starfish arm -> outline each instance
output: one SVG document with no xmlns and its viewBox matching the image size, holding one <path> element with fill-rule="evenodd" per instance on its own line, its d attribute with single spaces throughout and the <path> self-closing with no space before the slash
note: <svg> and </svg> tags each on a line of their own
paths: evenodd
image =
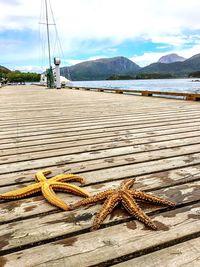
<svg viewBox="0 0 200 267">
<path fill-rule="evenodd" d="M 61 182 L 68 181 L 75 181 L 80 183 L 83 184 L 85 183 L 85 178 L 78 175 L 70 174 L 60 174 L 62 175 L 58 175 L 50 179 L 53 181 Z"/>
<path fill-rule="evenodd" d="M 124 193 L 122 196 L 122 203 L 126 210 L 137 219 L 145 224 L 151 228 L 155 230 L 158 228 L 156 226 L 152 221 L 143 211 L 137 204 L 133 198 L 132 197 L 132 196 L 127 193 Z"/>
<path fill-rule="evenodd" d="M 140 191 L 136 191 L 130 190 L 129 191 L 133 197 L 137 199 L 142 200 L 153 203 L 158 204 L 172 206 L 172 207 L 175 206 L 175 203 L 165 199 L 161 198 L 157 196 L 146 193 Z"/>
<path fill-rule="evenodd" d="M 42 186 L 41 190 L 42 188 L 42 193 L 44 197 L 45 197 L 47 201 L 51 203 L 53 205 L 61 209 L 65 210 L 69 210 L 69 205 L 68 205 L 58 197 L 56 195 L 49 184 L 47 183 L 46 183 Z"/>
<path fill-rule="evenodd" d="M 51 185 L 52 188 L 59 191 L 62 191 L 71 193 L 82 196 L 88 197 L 91 195 L 88 192 L 81 188 L 75 185 L 69 184 L 69 183 L 53 182 Z"/>
<path fill-rule="evenodd" d="M 108 198 L 107 199 L 104 203 L 100 211 L 101 212 L 98 212 L 94 220 L 93 225 L 91 229 L 93 231 L 98 229 L 103 221 L 104 221 L 108 214 L 112 212 L 112 211 L 119 202 L 119 195 L 117 194 L 113 194 L 115 195 L 112 195 Z"/>
<path fill-rule="evenodd" d="M 41 184 L 39 183 L 35 183 L 37 184 L 33 184 L 20 189 L 14 190 L 6 193 L 0 194 L 0 199 L 15 199 L 22 198 L 26 196 L 34 194 L 34 193 L 39 192 L 41 188 Z"/>
<path fill-rule="evenodd" d="M 135 178 L 130 179 L 126 180 L 121 183 L 120 188 L 122 190 L 126 190 L 132 187 L 135 181 Z"/>
<path fill-rule="evenodd" d="M 71 205 L 70 206 L 71 209 L 74 209 L 84 205 L 88 205 L 101 201 L 105 199 L 111 194 L 113 193 L 113 190 L 106 190 L 108 191 L 101 192 L 95 195 L 79 201 Z"/>
<path fill-rule="evenodd" d="M 44 170 L 42 171 L 37 172 L 35 176 L 35 180 L 38 182 L 45 182 L 47 180 L 45 176 L 52 173 L 51 172 L 50 170 Z"/>
</svg>

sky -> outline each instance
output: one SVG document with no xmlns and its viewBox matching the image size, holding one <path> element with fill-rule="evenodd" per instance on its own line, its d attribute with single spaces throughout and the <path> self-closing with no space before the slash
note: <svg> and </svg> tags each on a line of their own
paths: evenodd
<svg viewBox="0 0 200 267">
<path fill-rule="evenodd" d="M 56 23 L 56 29 L 54 25 L 49 25 L 51 45 L 51 57 L 61 57 L 62 66 L 69 66 L 83 61 L 109 57 L 124 56 L 141 66 L 145 66 L 156 61 L 162 56 L 171 53 L 176 53 L 183 57 L 188 58 L 196 54 L 200 53 L 200 15 L 199 17 L 200 4 L 200 0 L 50 0 L 51 8 L 49 8 L 49 23 L 52 24 Z M 0 64 L 14 70 L 42 72 L 48 64 L 44 0 L 0 0 L 0 8 L 1 12 L 0 19 Z M 51 9 L 53 10 L 54 18 L 51 15 Z"/>
</svg>

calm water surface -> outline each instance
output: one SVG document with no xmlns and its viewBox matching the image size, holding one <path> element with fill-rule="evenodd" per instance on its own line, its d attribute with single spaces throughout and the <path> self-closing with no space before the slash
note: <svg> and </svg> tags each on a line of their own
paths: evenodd
<svg viewBox="0 0 200 267">
<path fill-rule="evenodd" d="M 73 85 L 76 86 L 90 87 L 105 88 L 113 88 L 132 89 L 158 91 L 163 91 L 184 92 L 193 92 L 200 93 L 200 82 L 191 82 L 196 80 L 195 79 L 154 79 L 150 80 L 138 80 L 108 81 L 73 81 Z"/>
</svg>

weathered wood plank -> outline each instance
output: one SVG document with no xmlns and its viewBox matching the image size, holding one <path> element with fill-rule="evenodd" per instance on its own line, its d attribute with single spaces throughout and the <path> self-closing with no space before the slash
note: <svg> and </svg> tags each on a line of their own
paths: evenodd
<svg viewBox="0 0 200 267">
<path fill-rule="evenodd" d="M 108 261 L 113 261 L 118 258 L 149 249 L 153 246 L 164 245 L 169 242 L 173 242 L 176 243 L 183 238 L 187 236 L 194 236 L 199 232 L 200 220 L 198 219 L 200 206 L 197 204 L 192 206 L 188 206 L 178 209 L 166 212 L 159 215 L 155 215 L 156 219 L 156 223 L 159 227 L 160 231 L 154 231 L 148 230 L 140 223 L 133 221 L 127 222 L 93 232 L 86 233 L 81 235 L 67 238 L 17 252 L 1 257 L 0 259 L 4 264 L 4 266 L 24 266 L 38 266 L 42 267 L 47 266 L 67 266 L 71 267 L 78 266 L 89 266 Z"/>
<path fill-rule="evenodd" d="M 181 138 L 175 139 L 173 135 L 168 137 L 169 136 L 164 136 L 164 141 L 159 141 L 153 142 L 147 142 L 151 140 L 148 140 L 146 143 L 142 144 L 142 140 L 137 143 L 134 139 L 130 140 L 120 141 L 112 143 L 104 143 L 92 145 L 80 146 L 69 148 L 64 147 L 41 151 L 33 153 L 32 151 L 28 153 L 18 154 L 7 156 L 0 156 L 0 164 L 4 164 L 23 161 L 31 160 L 48 158 L 53 157 L 70 155 L 68 159 L 67 156 L 64 160 L 69 163 L 76 161 L 77 162 L 82 161 L 82 153 L 89 152 L 89 159 L 103 158 L 107 157 L 111 157 L 116 155 L 143 152 L 147 151 L 158 150 L 166 148 L 172 148 L 176 147 L 177 149 L 181 146 L 186 146 L 196 144 L 196 145 L 200 144 L 200 133 L 199 135 L 194 132 L 194 134 L 182 134 Z M 78 154 L 77 157 L 73 155 Z M 93 153 L 96 154 L 94 157 Z M 87 158 L 83 160 L 88 160 Z"/>
<path fill-rule="evenodd" d="M 190 167 L 152 174 L 138 177 L 134 186 L 134 188 L 141 190 L 153 190 L 165 187 L 177 185 L 184 183 L 196 181 L 200 180 L 200 168 L 197 166 L 193 167 Z M 1 201 L 0 206 L 0 222 L 4 222 L 18 219 L 19 218 L 24 218 L 43 213 L 51 212 L 57 210 L 56 208 L 50 205 L 44 200 L 42 196 L 37 196 L 35 197 L 31 197 L 15 201 L 5 202 L 7 201 Z M 96 184 L 92 184 L 91 179 L 90 181 L 86 178 L 87 184 L 84 186 L 87 191 L 94 193 L 111 188 L 116 188 L 123 179 L 119 179 L 115 181 L 110 181 L 110 182 L 105 179 L 103 183 Z M 0 193 L 6 192 L 17 189 L 30 184 L 29 182 L 25 184 L 18 184 L 11 186 L 4 187 L 0 187 Z M 56 193 L 67 202 L 72 202 L 77 197 L 68 195 L 61 193 Z M 31 183 L 34 181 L 32 179 Z M 92 177 L 95 179 L 95 176 Z"/>
<path fill-rule="evenodd" d="M 120 120 L 123 118 L 130 118 L 134 119 L 137 115 L 137 118 L 142 118 L 151 117 L 155 118 L 156 117 L 166 116 L 174 114 L 176 117 L 177 113 L 177 109 L 170 109 L 162 108 L 164 109 L 158 111 L 156 108 L 154 112 L 154 110 L 145 108 L 145 111 L 149 113 L 144 115 L 144 111 L 140 111 L 134 110 L 134 114 L 133 112 L 129 113 L 125 113 L 122 115 L 124 116 L 113 113 L 115 114 L 110 113 L 109 115 L 105 116 L 106 115 L 103 116 L 99 115 L 98 117 L 93 115 L 93 116 L 82 117 L 73 115 L 73 116 L 68 115 L 70 114 L 62 114 L 62 116 L 51 116 L 50 113 L 48 117 L 44 118 L 44 116 L 40 117 L 28 118 L 27 119 L 23 118 L 23 124 L 19 124 L 19 121 L 13 118 L 4 120 L 0 119 L 0 123 L 1 129 L 11 129 L 17 126 L 17 127 L 21 128 L 25 128 L 29 126 L 32 127 L 39 125 L 44 125 L 42 126 L 50 125 L 56 122 L 56 124 L 62 124 L 63 122 L 67 122 L 71 124 L 75 122 L 80 124 L 87 123 L 96 123 L 104 121 L 111 121 Z M 195 109 L 193 108 L 187 109 L 181 108 L 181 113 L 186 115 L 198 113 L 199 109 Z"/>
<path fill-rule="evenodd" d="M 89 95 L 92 97 L 98 95 L 94 91 L 92 96 L 91 92 L 84 92 L 80 91 L 78 92 L 74 90 L 64 90 L 60 93 L 60 97 L 56 92 L 51 92 L 51 95 L 55 97 L 56 97 L 56 99 L 61 101 L 64 94 L 65 94 L 67 98 L 68 95 L 72 96 L 71 95 L 75 96 L 78 95 L 84 96 L 84 98 L 82 98 L 79 100 L 79 104 L 80 103 L 87 98 L 88 94 Z M 44 89 L 37 90 L 36 88 L 32 87 L 33 90 L 31 90 L 31 86 L 29 86 L 29 92 L 27 92 L 22 88 L 16 88 L 21 91 L 22 91 L 26 98 L 27 99 L 31 100 L 30 102 L 34 103 L 38 103 L 37 102 L 35 97 L 33 97 L 33 91 L 35 94 L 36 97 L 38 93 L 41 96 L 45 96 L 47 95 Z M 5 95 L 5 90 L 2 90 L 1 95 L 2 93 L 3 100 L 6 99 L 10 99 L 10 103 L 13 103 L 13 101 L 17 102 L 16 99 L 19 99 L 19 95 L 18 94 L 14 92 L 13 88 L 6 87 L 8 88 L 5 89 L 11 89 L 8 91 L 12 91 L 12 100 L 10 95 Z M 108 95 L 101 94 L 101 98 L 105 99 L 105 101 L 110 98 L 113 98 L 113 95 L 107 94 Z M 47 98 L 43 97 L 43 102 L 45 103 L 46 101 L 49 105 L 49 101 L 51 101 L 51 98 Z M 162 100 L 156 101 L 158 99 L 151 99 L 151 102 L 156 102 L 154 103 L 162 102 Z M 141 98 L 140 101 L 143 102 L 149 102 L 149 99 L 145 99 Z M 130 96 L 133 98 L 130 100 L 138 100 L 138 96 Z M 21 97 L 20 99 L 21 101 L 19 102 L 23 103 L 24 102 L 24 98 Z M 68 101 L 71 102 L 72 102 L 72 100 L 75 102 L 74 99 L 72 99 L 69 98 Z M 48 106 L 43 105 L 46 109 Z M 87 101 L 90 102 L 87 104 L 91 104 L 91 102 Z M 125 97 L 127 96 L 123 96 L 123 98 Z M 167 102 L 166 100 L 165 98 L 165 102 Z M 112 91 L 112 90 L 113 89 L 109 90 Z M 20 106 L 23 107 L 23 106 L 24 105 Z M 173 101 L 172 99 L 171 102 Z M 31 97 L 32 95 L 32 99 Z"/>
<path fill-rule="evenodd" d="M 73 266 L 80 265 L 80 252 L 82 266 L 86 266 L 106 262 L 114 263 L 117 257 L 121 262 L 125 256 L 135 257 L 146 251 L 151 253 L 152 247 L 164 247 L 172 245 L 199 234 L 198 214 L 199 210 L 199 188 L 200 166 L 199 103 L 171 100 L 112 94 L 99 94 L 95 92 L 56 90 L 47 91 L 31 87 L 30 89 L 17 87 L 17 90 L 7 88 L 0 91 L 0 95 L 2 103 L 0 107 L 0 126 L 2 125 L 0 136 L 0 148 L 4 150 L 0 157 L 0 193 L 32 183 L 36 171 L 45 167 L 50 167 L 53 171 L 53 175 L 65 172 L 74 172 L 86 176 L 87 184 L 83 187 L 93 194 L 111 187 L 115 187 L 125 178 L 138 176 L 136 188 L 158 194 L 176 201 L 180 206 L 170 212 L 159 208 L 156 210 L 144 205 L 145 211 L 152 217 L 154 213 L 159 228 L 159 232 L 147 231 L 142 224 L 135 222 L 118 210 L 104 222 L 107 227 L 93 233 L 88 232 L 88 228 L 91 223 L 91 219 L 100 205 L 85 209 L 81 209 L 71 212 L 60 212 L 54 207 L 50 205 L 40 196 L 14 201 L 0 203 L 0 225 L 2 253 L 12 253 L 0 259 L 0 264 L 27 266 L 60 266 Z M 59 192 L 59 196 L 69 203 L 75 201 L 79 198 Z M 29 255 L 32 260 L 30 264 Z"/>
<path fill-rule="evenodd" d="M 0 149 L 0 156 L 13 155 L 17 155 L 30 152 L 36 152 L 40 151 L 57 149 L 64 148 L 72 148 L 72 146 L 75 150 L 78 146 L 82 148 L 86 146 L 91 145 L 98 147 L 99 144 L 105 144 L 107 143 L 112 144 L 113 148 L 119 141 L 126 141 L 126 145 L 134 140 L 134 144 L 143 144 L 147 143 L 158 142 L 166 140 L 171 140 L 180 138 L 191 137 L 195 137 L 199 135 L 200 131 L 200 127 L 196 127 L 182 128 L 174 130 L 173 129 L 166 131 L 162 132 L 158 132 L 158 135 L 150 133 L 150 134 L 146 133 L 146 137 L 138 137 L 141 135 L 139 134 L 120 135 L 101 137 L 93 139 L 79 140 L 79 142 L 75 141 L 66 141 L 63 137 L 62 141 L 54 143 L 54 142 L 47 144 L 43 144 L 32 146 L 22 146 L 24 147 L 18 146 L 13 148 L 9 147 L 9 149 Z"/>
<path fill-rule="evenodd" d="M 50 119 L 57 117 L 67 116 L 67 118 L 72 119 L 72 115 L 75 119 L 79 119 L 83 118 L 85 120 L 87 116 L 90 118 L 95 118 L 97 114 L 101 117 L 103 116 L 107 117 L 108 104 L 113 104 L 111 105 L 116 106 L 116 95 L 113 99 L 113 97 L 108 100 L 101 98 L 102 104 L 97 106 L 99 97 L 91 98 L 91 93 L 89 96 L 93 102 L 93 106 L 88 105 L 86 110 L 85 108 L 85 102 L 81 106 L 79 102 L 80 100 L 79 98 L 78 102 L 69 102 L 66 104 L 62 98 L 63 106 L 58 109 L 55 105 L 56 98 L 54 101 L 53 106 L 47 109 L 40 110 L 40 108 L 41 104 L 33 107 L 31 111 L 30 107 L 32 102 L 30 101 L 27 107 L 20 110 L 19 108 L 15 109 L 13 107 L 19 99 L 14 100 L 16 101 L 12 103 L 9 112 L 9 103 L 10 99 L 0 99 L 8 103 L 1 109 L 4 116 L 0 121 L 6 122 L 5 119 L 6 117 L 7 122 L 12 121 L 18 121 L 19 115 L 26 121 L 33 121 L 33 114 L 37 120 L 44 120 L 44 118 Z M 158 114 L 163 112 L 177 110 L 177 108 L 181 111 L 187 110 L 198 111 L 198 105 L 194 105 L 194 103 L 190 103 L 190 109 L 186 104 L 176 101 L 176 105 L 173 101 L 151 101 L 154 105 L 149 105 L 148 101 L 139 101 L 139 104 L 137 98 L 134 102 L 134 108 L 130 109 L 134 99 L 122 99 L 120 96 L 120 101 L 125 100 L 127 104 L 131 104 L 128 110 L 126 106 L 121 105 L 120 107 L 118 104 L 118 109 L 110 109 L 109 115 L 115 116 L 120 114 L 119 109 L 125 115 L 130 114 L 131 111 L 139 115 L 143 113 L 144 109 L 148 113 L 154 112 L 158 111 Z M 78 107 L 75 109 L 71 108 L 69 109 L 66 105 L 74 106 Z M 91 115 L 90 111 L 93 107 L 93 112 Z M 70 99 L 75 96 L 70 95 Z M 42 104 L 48 105 L 48 103 L 46 102 Z M 25 103 L 21 103 L 21 105 L 25 105 Z M 94 108 L 98 106 L 98 110 Z M 37 113 L 39 109 L 41 113 Z M 85 96 L 85 92 L 82 96 Z M 49 98 L 49 95 L 45 96 Z M 98 112 L 100 109 L 101 113 Z M 35 92 L 32 93 L 35 94 Z M 51 110 L 51 112 L 48 111 Z"/>
<path fill-rule="evenodd" d="M 78 115 L 71 116 L 68 110 L 66 114 L 62 114 L 62 116 L 51 116 L 50 113 L 48 117 L 41 116 L 43 117 L 29 118 L 23 118 L 23 124 L 20 124 L 19 127 L 25 127 L 40 125 L 49 125 L 55 122 L 59 124 L 66 123 L 70 124 L 99 123 L 105 121 L 112 121 L 121 120 L 123 117 L 127 119 L 133 119 L 137 118 L 139 119 L 148 117 L 153 118 L 164 117 L 166 116 L 177 115 L 177 108 L 175 109 L 164 108 L 158 111 L 156 107 L 154 109 L 146 107 L 145 111 L 148 112 L 145 116 L 143 110 L 134 109 L 134 111 L 130 112 L 124 112 L 122 117 L 122 114 L 112 112 L 108 115 L 105 114 L 97 116 L 93 115 L 84 116 Z M 0 123 L 2 129 L 11 128 L 20 122 L 14 117 L 10 119 L 7 118 L 3 120 L 1 118 Z M 199 109 L 190 107 L 190 109 L 185 108 L 181 108 L 181 113 L 186 115 L 193 114 L 199 114 Z M 37 107 L 34 108 L 37 109 Z M 28 111 L 28 106 L 27 109 Z"/>
<path fill-rule="evenodd" d="M 128 267 L 132 266 L 147 267 L 145 266 L 152 267 L 158 266 L 167 267 L 183 267 L 181 266 L 188 267 L 198 267 L 200 264 L 200 238 L 196 238 L 179 244 L 151 253 L 147 255 L 144 255 L 128 261 L 120 263 L 112 266 L 117 267 Z"/>
<path fill-rule="evenodd" d="M 169 127 L 169 125 L 173 126 L 178 124 L 182 125 L 184 122 L 184 126 L 186 123 L 191 123 L 191 120 L 187 119 L 188 120 L 181 120 L 179 121 L 175 120 L 167 123 L 167 119 L 166 122 L 160 122 L 152 123 L 148 123 L 143 125 L 139 125 L 135 126 L 130 123 L 127 125 L 120 125 L 111 127 L 101 128 L 102 127 L 95 129 L 81 130 L 81 135 L 86 134 L 90 134 L 106 132 L 110 132 L 122 130 L 127 129 L 125 130 L 132 129 L 137 129 L 140 133 L 143 128 L 143 130 L 154 127 L 156 128 L 161 126 L 165 126 Z M 15 141 L 31 140 L 32 139 L 38 138 L 43 139 L 45 136 L 50 134 L 46 133 L 37 134 L 33 133 L 32 136 L 24 136 L 19 137 L 18 134 L 19 134 L 16 129 Z M 62 137 L 63 132 L 65 135 L 72 136 L 77 135 L 77 134 L 76 130 L 75 132 L 70 129 L 69 130 L 65 129 L 61 129 L 58 131 L 59 130 L 50 133 L 54 136 L 55 135 L 59 133 Z M 3 137 L 0 139 L 0 143 L 10 142 L 9 141 L 9 140 L 13 141 L 11 137 Z M 199 122 L 199 118 L 194 118 L 192 122 L 194 123 L 198 123 Z"/>
<path fill-rule="evenodd" d="M 165 107 L 163 106 L 151 108 L 142 106 L 141 110 L 136 109 L 128 111 L 124 110 L 125 111 L 117 111 L 117 112 L 113 110 L 109 112 L 109 116 L 103 113 L 103 111 L 99 114 L 93 114 L 91 117 L 91 114 L 84 114 L 83 111 L 79 114 L 69 113 L 68 109 L 66 113 L 60 114 L 56 114 L 54 115 L 50 113 L 39 115 L 34 113 L 34 117 L 23 117 L 23 125 L 22 124 L 19 123 L 19 116 L 16 117 L 14 113 L 12 115 L 10 119 L 6 116 L 4 107 L 4 115 L 2 119 L 0 119 L 0 125 L 6 127 L 6 125 L 23 127 L 25 125 L 37 125 L 43 123 L 49 123 L 57 121 L 62 121 L 60 122 L 66 121 L 71 123 L 74 122 L 87 122 L 92 121 L 90 122 L 106 120 L 110 119 L 114 120 L 122 116 L 118 114 L 122 112 L 125 117 L 139 117 L 143 116 L 144 112 L 150 117 L 159 116 L 166 117 L 171 114 L 177 114 L 177 108 L 182 114 L 195 113 L 199 111 L 199 107 L 194 108 L 190 106 L 190 108 L 186 107 L 178 107 L 174 108 L 173 106 L 169 107 Z"/>
<path fill-rule="evenodd" d="M 78 167 L 78 163 L 74 163 L 74 165 L 67 165 L 63 162 L 60 166 L 57 165 L 50 168 L 54 174 L 63 173 L 78 173 L 83 175 L 87 177 L 87 181 L 91 183 L 102 182 L 106 180 L 113 180 L 127 177 L 131 177 L 136 176 L 148 174 L 156 172 L 166 171 L 171 169 L 175 169 L 188 166 L 199 165 L 200 163 L 200 152 L 195 154 L 187 155 L 163 159 L 158 159 L 156 162 L 154 161 L 138 163 L 135 162 L 135 154 L 132 158 L 129 157 L 128 165 L 117 166 L 104 169 L 99 168 L 95 160 L 95 165 L 92 165 L 93 161 L 89 162 L 81 163 Z M 24 169 L 20 172 L 16 173 L 0 174 L 0 185 L 4 185 L 9 184 L 23 182 L 32 181 L 33 178 L 37 170 L 33 168 L 26 171 Z M 105 164 L 112 164 L 113 162 L 106 159 Z M 140 161 L 144 161 L 144 155 L 142 155 Z M 130 160 L 134 160 L 134 164 L 130 164 Z M 146 154 L 147 158 L 152 155 Z M 163 157 L 162 156 L 159 151 L 159 157 Z M 88 170 L 97 169 L 99 170 L 90 171 Z M 156 152 L 153 152 L 153 156 L 155 156 Z M 174 151 L 178 152 L 176 149 Z M 41 167 L 44 168 L 44 166 Z"/>
<path fill-rule="evenodd" d="M 161 151 L 162 147 L 161 144 L 157 145 L 157 150 L 153 151 L 151 144 L 141 145 L 135 148 L 134 146 L 118 148 L 111 149 L 109 150 L 105 150 L 75 154 L 67 156 L 57 156 L 46 158 L 34 159 L 32 160 L 27 158 L 29 161 L 16 162 L 8 164 L 0 164 L 0 173 L 3 174 L 21 171 L 34 169 L 45 168 L 52 166 L 65 165 L 68 171 L 73 172 L 74 167 L 79 165 L 79 167 L 83 172 L 90 170 L 97 169 L 108 168 L 116 166 L 131 164 L 135 164 L 139 156 L 140 160 L 144 161 L 139 152 L 146 153 L 147 159 L 149 161 L 162 158 L 167 158 L 171 157 L 184 155 L 189 154 L 193 154 L 195 156 L 189 155 L 189 158 L 194 159 L 194 164 L 200 160 L 199 154 L 200 148 L 200 144 L 190 143 L 190 145 L 182 146 L 171 148 Z M 119 159 L 114 159 L 115 156 L 119 156 Z M 74 165 L 69 165 L 74 162 Z M 146 152 L 142 152 L 145 150 L 146 148 Z M 176 165 L 174 162 L 174 168 Z M 155 155 L 157 156 L 155 159 Z M 159 164 L 159 160 L 157 163 Z"/>
<path fill-rule="evenodd" d="M 61 126 L 59 129 L 59 126 L 55 126 L 57 127 L 53 129 L 48 127 L 45 128 L 43 127 L 37 131 L 24 131 L 24 132 L 17 128 L 13 133 L 9 133 L 5 132 L 0 133 L 0 138 L 3 139 L 15 138 L 35 136 L 41 135 L 43 134 L 63 132 L 70 132 L 70 133 L 79 131 L 81 135 L 81 132 L 91 131 L 90 127 L 88 126 L 78 127 L 74 127 L 71 129 L 65 126 Z M 170 123 L 173 124 L 178 121 L 178 123 L 182 122 L 187 122 L 191 120 L 191 116 L 187 118 L 187 117 L 181 115 L 174 119 L 174 115 L 172 118 L 163 118 L 155 120 L 153 120 L 143 121 L 141 126 L 137 124 L 139 123 L 138 122 L 130 121 L 126 122 L 126 121 L 120 123 L 110 123 L 106 126 L 94 125 L 92 127 L 92 131 L 96 130 L 100 130 L 101 131 L 105 129 L 111 129 L 109 128 L 116 129 L 123 128 L 127 126 L 132 126 L 132 127 L 136 126 L 136 128 L 139 126 L 146 127 L 159 125 L 160 127 L 159 122 L 162 126 L 164 122 L 169 125 Z M 193 115 L 193 121 L 199 121 L 199 115 Z"/>
<path fill-rule="evenodd" d="M 59 118 L 57 121 L 52 121 L 49 123 L 45 121 L 45 124 L 41 123 L 36 125 L 31 125 L 25 126 L 24 123 L 16 123 L 16 125 L 12 125 L 12 127 L 1 127 L 1 131 L 0 134 L 3 135 L 4 133 L 8 134 L 15 133 L 16 129 L 17 128 L 20 133 L 33 132 L 38 132 L 45 129 L 45 130 L 54 129 L 63 129 L 64 127 L 68 129 L 72 129 L 76 127 L 82 127 L 86 126 L 89 128 L 95 126 L 99 126 L 106 127 L 106 125 L 110 125 L 112 122 L 113 126 L 116 124 L 118 124 L 131 122 L 135 122 L 145 124 L 145 122 L 163 120 L 166 116 L 169 119 L 174 118 L 172 119 L 179 118 L 184 118 L 184 119 L 193 117 L 198 116 L 200 115 L 200 112 L 193 112 L 189 111 L 191 112 L 172 113 L 164 114 L 159 115 L 158 113 L 154 115 L 146 114 L 148 115 L 141 115 L 139 116 L 134 113 L 134 116 L 129 117 L 131 116 L 118 117 L 117 119 L 109 118 L 100 121 L 97 119 L 94 121 L 90 120 L 85 122 L 78 122 L 74 119 L 73 123 L 68 121 L 69 120 L 59 122 Z"/>
<path fill-rule="evenodd" d="M 93 116 L 97 116 L 100 112 L 101 110 L 101 115 L 107 115 L 109 111 L 113 112 L 113 114 L 117 114 L 117 110 L 111 110 L 109 106 L 111 104 L 116 107 L 119 107 L 116 102 L 115 99 L 113 101 L 107 100 L 101 98 L 102 104 L 101 102 L 101 106 L 99 106 L 98 110 L 95 110 L 95 107 L 99 104 L 97 101 L 93 101 L 93 104 L 87 106 L 87 109 L 85 109 L 85 104 L 81 105 L 81 107 L 79 103 L 68 102 L 67 104 L 63 102 L 62 101 L 60 108 L 59 106 L 59 110 L 54 104 L 54 107 L 47 108 L 35 107 L 31 109 L 30 107 L 22 109 L 14 109 L 13 107 L 9 110 L 9 106 L 6 106 L 6 113 L 5 110 L 5 106 L 0 113 L 1 115 L 1 113 L 5 114 L 4 118 L 13 119 L 13 118 L 17 120 L 19 117 L 27 119 L 28 118 L 34 117 L 35 115 L 40 118 L 43 114 L 43 117 L 49 117 L 48 114 L 50 113 L 55 116 L 56 114 L 59 118 L 59 116 L 64 113 L 68 113 L 72 118 L 72 115 L 78 116 L 80 114 L 83 116 L 91 115 L 90 111 L 93 110 Z M 170 103 L 166 103 L 159 100 L 159 104 L 155 103 L 152 101 L 150 102 L 154 104 L 154 107 L 150 107 L 149 103 L 139 102 L 141 103 L 143 108 L 148 109 L 151 111 L 155 110 L 156 108 L 160 110 L 163 106 L 163 110 Z M 121 106 L 120 109 L 121 112 L 127 112 L 127 108 L 125 106 Z M 72 107 L 75 106 L 77 107 L 71 111 L 69 110 L 68 106 Z M 138 108 L 137 104 L 134 110 L 142 110 L 141 106 Z M 173 108 L 173 104 L 171 100 L 170 106 Z M 128 105 L 129 103 L 130 105 L 130 101 L 126 101 Z M 44 103 L 40 103 L 44 105 L 46 104 Z M 10 100 L 6 100 L 4 101 L 8 101 Z M 137 100 L 134 101 L 138 101 L 138 98 Z M 91 97 L 91 95 L 88 96 Z M 14 102 L 13 105 L 15 104 Z M 36 112 L 38 111 L 39 113 Z M 14 115 L 13 117 L 11 116 Z"/>
<path fill-rule="evenodd" d="M 123 136 L 126 138 L 133 136 L 135 138 L 152 136 L 153 137 L 159 135 L 166 135 L 175 131 L 185 132 L 192 131 L 199 129 L 200 122 L 188 122 L 186 125 L 185 123 L 170 125 L 171 126 L 166 125 L 158 127 L 153 127 L 141 129 L 127 129 L 115 131 L 109 131 L 105 132 L 88 134 L 82 134 L 81 136 L 77 134 L 63 133 L 52 134 L 39 136 L 39 137 L 35 136 L 31 138 L 16 138 L 6 139 L 0 140 L 0 148 L 3 149 L 15 147 L 16 148 L 38 145 L 56 143 L 67 141 L 65 142 L 74 141 L 77 145 L 77 141 L 81 141 L 85 140 L 88 141 L 95 140 L 99 138 L 113 137 L 115 138 Z"/>
<path fill-rule="evenodd" d="M 6 250 L 36 242 L 47 240 L 49 238 L 55 238 L 60 236 L 67 235 L 88 229 L 91 227 L 94 214 L 100 209 L 101 205 L 100 204 L 85 209 L 83 208 L 74 211 L 62 212 L 49 215 L 40 215 L 39 220 L 38 217 L 33 218 L 22 221 L 9 223 L 8 224 L 0 225 L 0 240 L 4 240 L 6 237 L 6 245 L 1 247 L 1 251 Z M 172 201 L 176 202 L 177 206 L 200 200 L 200 181 L 189 183 L 177 186 L 164 188 L 164 189 L 154 191 L 153 193 L 162 197 L 170 199 Z M 112 224 L 130 217 L 125 211 L 118 209 L 106 219 L 102 225 L 107 225 Z M 145 212 L 150 213 L 153 211 L 162 211 L 164 208 L 160 206 L 141 204 Z M 71 201 L 75 201 L 78 199 L 72 196 Z M 92 190 L 95 194 L 101 190 Z M 32 204 L 32 209 L 34 209 L 34 201 Z M 163 223 L 161 219 L 159 223 Z M 117 187 L 120 183 L 118 183 Z"/>
</svg>

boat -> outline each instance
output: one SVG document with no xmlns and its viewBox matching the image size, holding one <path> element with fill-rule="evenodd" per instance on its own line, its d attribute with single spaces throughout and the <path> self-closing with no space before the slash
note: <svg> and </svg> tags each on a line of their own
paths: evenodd
<svg viewBox="0 0 200 267">
<path fill-rule="evenodd" d="M 61 89 L 62 88 L 69 86 L 73 86 L 72 82 L 68 79 L 63 76 L 60 76 Z M 40 79 L 40 85 L 46 86 L 47 84 L 47 77 L 46 73 L 42 73 L 44 74 L 41 74 Z M 54 75 L 54 82 L 56 85 L 56 76 Z M 53 68 L 53 73 L 54 73 L 54 69 Z"/>
<path fill-rule="evenodd" d="M 48 50 L 48 58 L 49 66 L 45 72 L 41 74 L 40 82 L 39 85 L 44 85 L 48 87 L 49 88 L 54 88 L 59 89 L 63 88 L 67 86 L 73 86 L 72 82 L 68 79 L 65 77 L 60 75 L 60 67 L 61 62 L 60 58 L 56 57 L 54 57 L 54 67 L 52 67 L 51 52 L 50 32 L 49 27 L 50 25 L 54 25 L 56 27 L 56 26 L 53 14 L 51 7 L 50 0 L 43 0 L 45 5 L 45 22 L 40 22 L 40 24 L 44 24 L 46 27 L 47 42 Z M 50 9 L 52 13 L 53 21 L 55 23 L 49 23 L 48 4 L 49 2 Z M 57 29 L 56 29 L 56 33 L 58 34 Z"/>
</svg>

